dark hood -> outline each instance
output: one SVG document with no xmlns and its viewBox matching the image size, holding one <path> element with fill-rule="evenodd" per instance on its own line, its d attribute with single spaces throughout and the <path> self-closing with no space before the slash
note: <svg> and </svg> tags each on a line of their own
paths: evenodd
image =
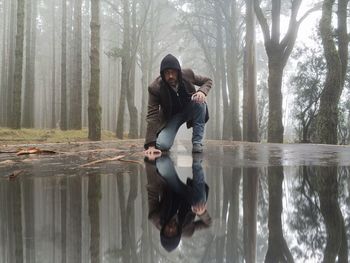
<svg viewBox="0 0 350 263">
<path fill-rule="evenodd" d="M 160 74 L 163 80 L 164 80 L 164 70 L 169 69 L 174 69 L 178 71 L 178 79 L 180 80 L 182 79 L 181 72 L 181 67 L 179 62 L 177 58 L 171 54 L 168 54 L 162 59 L 160 67 Z"/>
</svg>

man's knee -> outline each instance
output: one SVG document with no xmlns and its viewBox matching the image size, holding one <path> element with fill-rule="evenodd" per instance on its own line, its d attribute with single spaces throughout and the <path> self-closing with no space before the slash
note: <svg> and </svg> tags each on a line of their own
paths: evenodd
<svg viewBox="0 0 350 263">
<path fill-rule="evenodd" d="M 162 151 L 169 151 L 172 145 L 172 143 L 167 140 L 163 140 L 163 139 L 158 137 L 156 143 L 156 148 Z"/>
</svg>

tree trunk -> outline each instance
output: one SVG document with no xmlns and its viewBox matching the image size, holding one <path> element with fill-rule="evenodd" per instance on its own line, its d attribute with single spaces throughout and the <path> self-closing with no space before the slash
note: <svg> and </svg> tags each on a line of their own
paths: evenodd
<svg viewBox="0 0 350 263">
<path fill-rule="evenodd" d="M 277 55 L 273 59 L 270 55 L 268 64 L 269 64 L 268 89 L 269 100 L 268 135 L 268 142 L 279 143 L 283 143 L 283 135 L 284 129 L 282 121 L 282 93 L 281 89 L 282 85 L 283 69 L 281 63 L 279 63 L 280 59 Z"/>
<path fill-rule="evenodd" d="M 317 120 L 318 142 L 328 144 L 337 144 L 338 140 L 337 136 L 338 116 L 338 107 L 340 96 L 342 92 L 344 80 L 344 69 L 346 72 L 347 64 L 347 48 L 344 47 L 344 42 L 348 42 L 346 35 L 344 41 L 344 23 L 345 23 L 345 33 L 346 31 L 346 11 L 345 14 L 345 22 L 343 17 L 343 11 L 338 10 L 338 22 L 343 22 L 343 24 L 338 25 L 340 31 L 338 37 L 340 37 L 339 42 L 339 51 L 337 50 L 333 36 L 333 31 L 331 23 L 332 17 L 332 8 L 334 4 L 335 0 L 325 0 L 322 9 L 322 15 L 319 26 L 320 26 L 320 32 L 325 56 L 327 63 L 327 73 L 323 91 L 320 98 L 320 106 Z M 343 8 L 344 2 L 346 10 L 347 2 L 339 1 L 339 8 Z M 340 58 L 340 55 L 345 56 L 346 61 L 344 61 L 344 57 Z"/>
<path fill-rule="evenodd" d="M 237 19 L 238 21 L 237 0 L 232 1 L 231 8 L 231 15 L 230 19 L 225 28 L 226 30 L 226 44 L 227 46 L 226 51 L 227 77 L 229 93 L 230 100 L 230 104 L 229 108 L 231 117 L 231 122 L 232 128 L 228 128 L 232 131 L 232 140 L 237 141 L 242 141 L 242 136 L 241 127 L 239 115 L 240 107 L 239 97 L 238 72 L 238 51 L 239 41 L 238 24 Z"/>
<path fill-rule="evenodd" d="M 17 22 L 16 21 L 16 1 L 11 1 L 11 13 L 10 20 L 9 33 L 8 58 L 7 87 L 7 114 L 6 118 L 7 126 L 10 127 L 11 125 L 12 118 L 13 112 L 13 106 L 14 108 L 13 101 L 14 80 L 15 60 L 15 27 Z"/>
<path fill-rule="evenodd" d="M 244 83 L 243 88 L 244 92 L 243 97 L 243 138 L 245 141 L 258 142 L 259 140 L 258 132 L 257 109 L 256 86 L 256 47 L 255 24 L 255 17 L 253 5 L 253 0 L 246 0 L 246 30 L 244 60 Z"/>
<path fill-rule="evenodd" d="M 289 249 L 283 236 L 283 232 L 282 225 L 281 216 L 283 208 L 282 199 L 283 201 L 282 188 L 283 181 L 284 175 L 282 166 L 269 166 L 268 169 L 268 184 L 269 198 L 268 227 L 269 231 L 268 244 L 268 248 L 265 259 L 265 263 L 286 262 L 290 263 L 294 261 Z"/>
<path fill-rule="evenodd" d="M 338 192 L 337 167 L 317 167 L 316 174 L 317 176 L 312 177 L 310 180 L 318 193 L 320 201 L 320 209 L 325 221 L 327 236 L 327 242 L 324 254 L 323 262 L 326 263 L 336 262 L 336 258 L 338 258 L 338 262 L 342 263 L 344 262 L 348 262 L 348 255 L 347 248 L 346 231 L 342 214 L 339 206 L 338 197 Z"/>
<path fill-rule="evenodd" d="M 23 59 L 24 33 L 25 1 L 23 0 L 17 0 L 17 32 L 16 37 L 15 60 L 15 66 L 14 79 L 13 102 L 13 111 L 11 124 L 11 128 L 17 129 L 21 129 L 21 113 L 22 91 L 22 79 Z"/>
<path fill-rule="evenodd" d="M 74 13 L 74 31 L 73 42 L 74 48 L 73 68 L 73 72 L 72 80 L 74 84 L 71 86 L 70 99 L 71 102 L 70 107 L 70 117 L 69 126 L 71 129 L 78 130 L 82 129 L 82 50 L 82 13 L 82 0 L 75 0 Z"/>
<path fill-rule="evenodd" d="M 56 6 L 54 1 L 52 4 L 52 22 L 53 26 L 52 35 L 52 69 L 51 85 L 52 89 L 51 106 L 51 125 L 50 125 L 52 129 L 56 128 L 56 31 L 55 12 L 55 8 Z"/>
<path fill-rule="evenodd" d="M 0 126 L 6 126 L 6 122 L 7 106 L 8 108 L 7 101 L 7 95 L 8 89 L 6 83 L 8 71 L 7 68 L 8 68 L 7 63 L 8 59 L 7 50 L 7 45 L 6 45 L 10 37 L 10 34 L 7 34 L 7 32 L 9 21 L 9 15 L 6 14 L 11 12 L 8 3 L 7 1 L 4 2 L 3 11 L 3 20 L 2 44 L 2 48 L 1 53 L 2 51 L 1 60 L 1 70 L 0 89 Z"/>
<path fill-rule="evenodd" d="M 137 37 L 136 10 L 136 1 L 134 0 L 132 2 L 132 20 L 131 49 L 132 53 L 130 59 L 130 72 L 129 81 L 130 85 L 127 91 L 127 100 L 130 119 L 129 132 L 129 138 L 133 139 L 138 137 L 138 113 L 137 109 L 135 105 L 135 76 L 136 64 L 137 42 Z"/>
<path fill-rule="evenodd" d="M 244 246 L 244 254 L 245 262 L 250 263 L 256 262 L 256 258 L 257 222 L 257 217 L 258 197 L 259 173 L 258 168 L 254 167 L 249 168 L 244 168 L 243 179 L 243 228 L 244 236 L 243 234 Z"/>
<path fill-rule="evenodd" d="M 21 186 L 19 181 L 14 181 L 16 182 L 12 182 L 12 184 L 10 188 L 13 201 L 13 223 L 14 229 L 13 229 L 15 249 L 15 262 L 18 263 L 23 263 L 24 258 L 23 251 L 23 237 L 22 216 L 22 193 Z M 22 7 L 24 11 L 24 2 Z"/>
<path fill-rule="evenodd" d="M 61 209 L 61 230 L 60 228 L 61 234 L 61 245 L 62 263 L 66 263 L 67 261 L 67 182 L 68 178 L 62 178 L 60 183 Z"/>
<path fill-rule="evenodd" d="M 301 0 L 293 1 L 291 7 L 291 13 L 288 30 L 283 39 L 280 39 L 280 30 L 281 0 L 271 1 L 271 33 L 269 25 L 260 7 L 260 0 L 254 0 L 254 7 L 256 15 L 264 35 L 264 42 L 266 51 L 268 58 L 269 75 L 268 79 L 269 99 L 268 139 L 268 142 L 283 143 L 283 134 L 284 130 L 282 120 L 282 80 L 284 68 L 293 49 L 297 35 L 298 30 L 301 23 L 306 17 L 308 13 L 307 13 L 298 20 L 296 19 L 300 8 Z"/>
<path fill-rule="evenodd" d="M 119 105 L 117 122 L 116 137 L 123 140 L 124 132 L 124 117 L 126 100 L 128 91 L 130 87 L 130 82 L 129 84 L 130 76 L 130 62 L 131 64 L 130 57 L 130 17 L 129 0 L 123 0 L 123 8 L 124 12 L 123 15 L 124 32 L 123 36 L 122 57 L 122 64 L 121 89 L 119 101 Z"/>
<path fill-rule="evenodd" d="M 149 64 L 149 43 L 150 41 L 147 32 L 148 28 L 146 27 L 144 31 L 142 32 L 140 60 L 141 72 L 142 72 L 141 81 L 142 96 L 141 101 L 141 109 L 140 130 L 140 137 L 143 138 L 145 137 L 146 129 L 146 125 L 147 105 L 148 85 L 149 81 L 148 76 L 148 67 L 152 67 Z M 152 14 L 152 9 L 151 12 Z"/>
<path fill-rule="evenodd" d="M 220 102 L 221 92 L 220 88 L 216 88 L 215 91 L 215 117 L 214 135 L 214 139 L 221 139 L 221 128 L 220 130 L 221 122 L 221 111 Z M 221 48 L 217 43 L 215 50 L 215 67 L 214 82 L 216 86 L 217 87 L 221 87 L 221 83 L 220 62 L 220 56 Z M 216 29 L 216 35 L 217 39 L 220 39 L 221 31 L 221 27 L 218 25 Z"/>
<path fill-rule="evenodd" d="M 96 141 L 101 139 L 101 108 L 99 104 L 100 88 L 100 18 L 99 14 L 100 10 L 100 0 L 92 0 L 91 3 L 91 57 L 91 81 L 89 93 L 88 119 L 89 126 L 88 137 L 91 140 L 96 140 Z"/>
<path fill-rule="evenodd" d="M 91 263 L 97 263 L 101 262 L 100 249 L 100 210 L 101 188 L 101 179 L 100 175 L 90 175 L 88 183 L 88 205 L 89 203 L 88 211 L 90 222 L 90 255 Z"/>
<path fill-rule="evenodd" d="M 61 130 L 67 130 L 67 124 L 68 126 L 67 119 L 67 25 L 66 27 L 67 19 L 67 6 L 66 1 L 62 1 L 62 23 L 61 27 L 62 27 L 61 49 L 61 107 L 60 126 Z"/>
<path fill-rule="evenodd" d="M 36 34 L 36 16 L 37 4 L 35 0 L 33 1 L 27 1 L 26 6 L 27 13 L 26 14 L 26 52 L 25 81 L 23 103 L 23 117 L 22 126 L 26 128 L 34 128 L 34 106 L 35 104 L 34 99 L 35 77 L 35 43 L 34 45 Z"/>
</svg>

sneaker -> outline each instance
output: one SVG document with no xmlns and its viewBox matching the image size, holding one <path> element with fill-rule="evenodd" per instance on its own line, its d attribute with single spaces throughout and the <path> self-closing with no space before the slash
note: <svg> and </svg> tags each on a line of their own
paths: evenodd
<svg viewBox="0 0 350 263">
<path fill-rule="evenodd" d="M 192 154 L 193 153 L 201 153 L 203 152 L 203 148 L 202 144 L 196 143 L 197 144 L 193 144 Z"/>
</svg>

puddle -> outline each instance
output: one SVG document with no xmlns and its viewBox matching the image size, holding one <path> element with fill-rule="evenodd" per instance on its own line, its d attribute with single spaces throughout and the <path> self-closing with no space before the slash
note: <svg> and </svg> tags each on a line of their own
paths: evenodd
<svg viewBox="0 0 350 263">
<path fill-rule="evenodd" d="M 280 257 L 291 258 L 296 262 L 336 262 L 333 253 L 347 262 L 350 237 L 350 148 L 341 146 L 256 144 L 210 141 L 203 154 L 192 155 L 188 143 L 181 143 L 168 154 L 154 161 L 144 161 L 141 152 L 141 143 L 121 145 L 105 144 L 75 146 L 74 150 L 60 149 L 60 154 L 17 156 L 13 154 L 0 154 L 0 262 L 194 262 L 264 262 L 266 258 L 275 261 Z M 22 171 L 12 178 L 8 176 Z M 109 160 L 124 155 L 121 159 Z"/>
</svg>

